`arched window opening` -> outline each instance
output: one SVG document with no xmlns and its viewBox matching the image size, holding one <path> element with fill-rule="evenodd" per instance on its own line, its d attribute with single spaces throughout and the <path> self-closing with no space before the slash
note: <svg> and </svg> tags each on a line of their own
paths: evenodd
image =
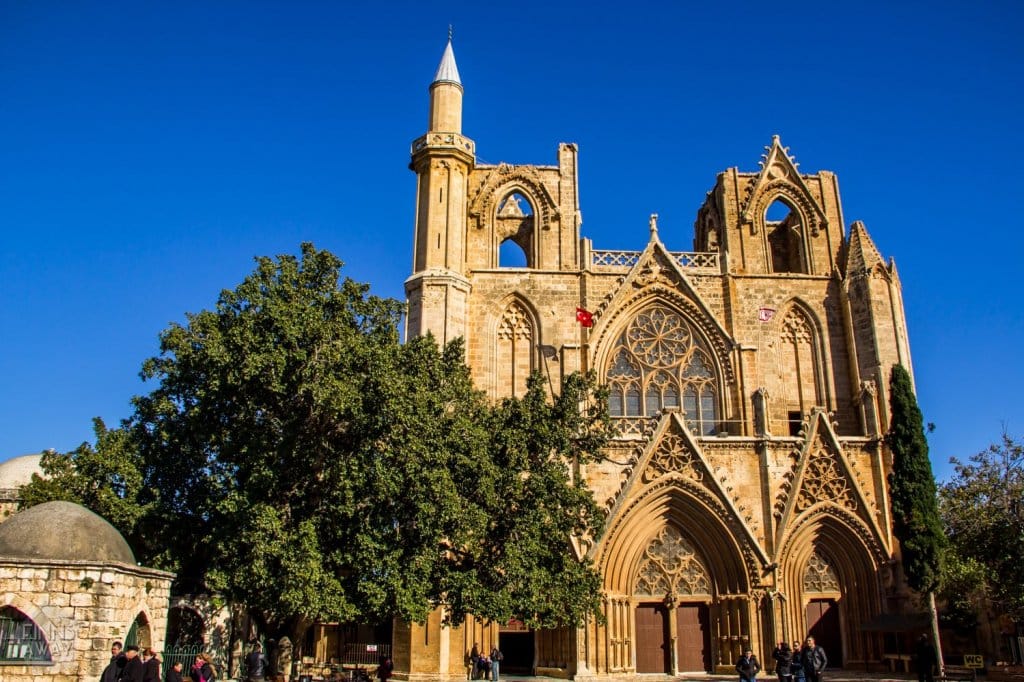
<svg viewBox="0 0 1024 682">
<path fill-rule="evenodd" d="M 498 260 L 498 267 L 533 267 L 532 260 L 534 229 L 535 221 L 533 207 L 528 198 L 519 192 L 512 192 L 499 204 L 496 217 L 496 232 L 500 241 Z"/>
<path fill-rule="evenodd" d="M 499 397 L 520 397 L 526 393 L 527 380 L 534 367 L 534 331 L 531 317 L 524 306 L 517 301 L 513 301 L 506 309 L 498 323 L 497 334 L 497 370 L 496 375 Z"/>
<path fill-rule="evenodd" d="M 767 208 L 764 218 L 770 254 L 772 272 L 801 273 L 805 272 L 802 238 L 802 228 L 799 214 L 782 200 L 776 200 Z"/>
<path fill-rule="evenodd" d="M 0 609 L 0 663 L 48 663 L 52 661 L 50 649 L 44 634 L 38 626 L 27 616 L 13 607 L 5 606 Z"/>
<path fill-rule="evenodd" d="M 654 306 L 643 311 L 626 327 L 610 356 L 605 375 L 610 392 L 609 411 L 615 417 L 652 417 L 667 409 L 681 409 L 689 429 L 699 435 L 710 435 L 716 432 L 718 419 L 717 378 L 710 354 L 693 327 L 678 314 L 662 306 Z"/>
<path fill-rule="evenodd" d="M 168 646 L 178 647 L 202 645 L 204 641 L 204 624 L 200 615 L 190 607 L 179 606 L 171 609 L 168 614 L 167 637 L 166 642 Z"/>
</svg>

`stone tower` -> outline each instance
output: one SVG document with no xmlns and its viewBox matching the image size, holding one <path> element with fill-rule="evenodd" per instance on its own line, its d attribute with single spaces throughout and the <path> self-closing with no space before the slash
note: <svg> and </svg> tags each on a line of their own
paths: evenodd
<svg viewBox="0 0 1024 682">
<path fill-rule="evenodd" d="M 446 629 L 436 615 L 425 626 L 395 626 L 395 663 L 399 676 L 422 680 L 464 678 L 466 656 L 475 642 L 484 651 L 497 642 L 506 653 L 503 670 L 584 679 L 628 678 L 638 673 L 726 672 L 747 645 L 767 661 L 774 642 L 816 634 L 836 666 L 855 666 L 881 657 L 882 640 L 862 626 L 901 603 L 905 593 L 898 574 L 899 549 L 892 537 L 886 479 L 892 464 L 885 442 L 888 377 L 893 364 L 911 365 L 900 283 L 894 264 L 885 262 L 861 222 L 845 229 L 836 176 L 828 171 L 804 173 L 776 135 L 765 149 L 757 171 L 721 171 L 695 217 L 692 252 L 669 249 L 652 214 L 645 244 L 637 251 L 602 251 L 580 236 L 576 145 L 559 144 L 556 165 L 482 164 L 461 127 L 462 88 L 450 40 L 430 89 L 429 131 L 413 143 L 411 167 L 417 177 L 413 274 L 407 281 L 409 336 L 431 333 L 441 342 L 463 336 L 475 383 L 495 399 L 523 393 L 529 372 L 541 371 L 555 391 L 563 375 L 591 368 L 610 389 L 609 407 L 620 432 L 603 459 L 580 472 L 608 514 L 600 540 L 583 552 L 602 571 L 606 621 L 576 630 L 524 631 L 511 624 L 470 623 Z M 587 310 L 592 326 L 578 324 L 576 309 Z"/>
<path fill-rule="evenodd" d="M 413 336 L 431 333 L 442 343 L 465 336 L 470 283 L 466 276 L 466 204 L 469 178 L 475 162 L 473 141 L 461 134 L 462 104 L 463 91 L 450 38 L 430 88 L 430 107 L 427 133 L 413 142 L 410 168 L 417 173 L 417 205 L 415 230 L 413 274 L 405 283 L 409 303 L 408 333 Z"/>
</svg>

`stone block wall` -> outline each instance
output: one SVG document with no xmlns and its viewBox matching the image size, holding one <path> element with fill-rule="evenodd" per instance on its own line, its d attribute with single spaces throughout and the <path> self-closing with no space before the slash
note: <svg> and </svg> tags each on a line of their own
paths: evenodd
<svg viewBox="0 0 1024 682">
<path fill-rule="evenodd" d="M 3 558 L 0 562 L 0 606 L 10 606 L 31 619 L 47 639 L 53 663 L 28 664 L 0 664 L 0 677 L 6 682 L 34 682 L 39 680 L 95 682 L 109 661 L 111 642 L 123 640 L 137 618 L 140 622 L 140 645 L 162 650 L 167 618 L 172 573 L 122 564 L 97 564 L 89 562 L 59 562 Z"/>
</svg>

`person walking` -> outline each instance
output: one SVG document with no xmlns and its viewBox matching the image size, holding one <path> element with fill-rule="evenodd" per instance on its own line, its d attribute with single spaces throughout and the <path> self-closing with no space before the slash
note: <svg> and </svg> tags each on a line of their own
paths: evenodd
<svg viewBox="0 0 1024 682">
<path fill-rule="evenodd" d="M 265 678 L 268 665 L 267 659 L 263 653 L 261 644 L 257 641 L 253 646 L 252 650 L 247 656 L 245 660 L 247 678 L 249 682 L 262 682 Z"/>
<path fill-rule="evenodd" d="M 915 658 L 919 682 L 934 682 L 934 668 L 937 662 L 937 657 L 935 649 L 929 638 L 927 633 L 920 635 L 915 648 Z"/>
<path fill-rule="evenodd" d="M 746 649 L 744 653 L 738 660 L 735 666 L 736 670 L 739 674 L 740 682 L 753 682 L 756 678 L 757 674 L 761 669 L 761 665 L 753 654 L 752 650 Z"/>
<path fill-rule="evenodd" d="M 802 654 L 802 662 L 807 682 L 823 682 L 825 669 L 828 663 L 827 655 L 822 647 L 816 644 L 813 636 L 808 636 L 805 642 Z"/>
<path fill-rule="evenodd" d="M 776 646 L 772 653 L 779 682 L 790 682 L 792 678 L 791 664 L 792 664 L 793 653 L 788 643 L 784 641 L 780 641 Z"/>
<path fill-rule="evenodd" d="M 501 661 L 503 661 L 503 655 L 497 645 L 495 645 L 490 652 L 491 666 L 491 678 L 492 682 L 498 682 L 499 678 L 499 673 Z"/>
</svg>

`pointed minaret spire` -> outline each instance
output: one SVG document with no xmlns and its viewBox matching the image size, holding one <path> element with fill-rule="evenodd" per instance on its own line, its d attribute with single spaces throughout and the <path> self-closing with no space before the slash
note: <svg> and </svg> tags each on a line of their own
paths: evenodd
<svg viewBox="0 0 1024 682">
<path fill-rule="evenodd" d="M 452 44 L 452 27 L 449 26 L 448 42 L 433 80 L 434 83 L 445 82 L 461 85 L 460 77 L 454 55 Z"/>
<path fill-rule="evenodd" d="M 430 115 L 428 123 L 428 130 L 434 132 L 461 133 L 462 102 L 463 88 L 452 48 L 452 30 L 449 25 L 448 41 L 430 88 Z"/>
</svg>

